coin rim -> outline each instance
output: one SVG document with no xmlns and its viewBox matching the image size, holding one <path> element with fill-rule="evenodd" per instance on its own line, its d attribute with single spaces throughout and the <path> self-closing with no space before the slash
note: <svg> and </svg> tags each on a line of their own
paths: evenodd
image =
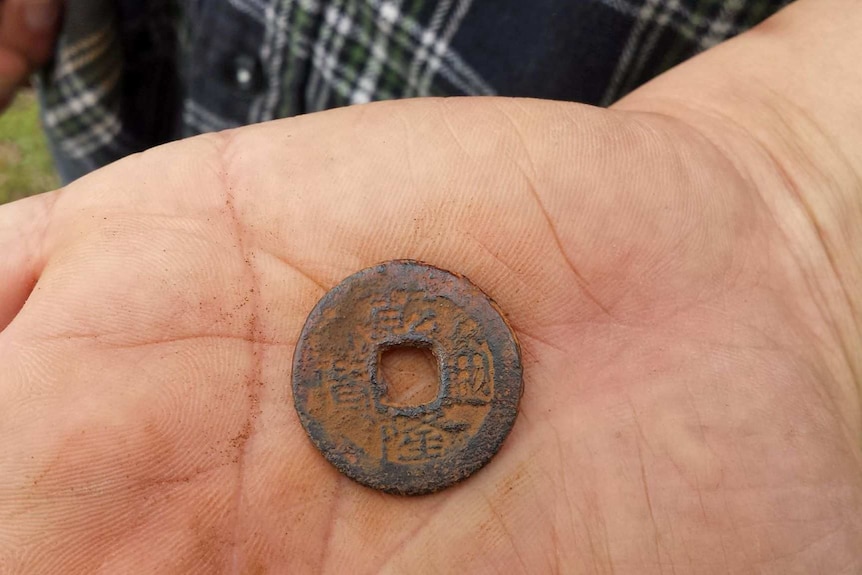
<svg viewBox="0 0 862 575">
<path fill-rule="evenodd" d="M 460 482 L 488 463 L 499 450 L 514 425 L 523 391 L 522 368 L 520 346 L 515 334 L 496 302 L 466 277 L 417 260 L 402 259 L 385 262 L 365 268 L 347 277 L 321 297 L 307 317 L 295 348 L 291 376 L 295 408 L 304 429 L 312 442 L 327 460 L 346 476 L 359 483 L 388 493 L 402 495 L 418 495 L 436 492 Z M 360 466 L 352 464 L 329 437 L 325 424 L 314 418 L 305 410 L 307 385 L 300 377 L 304 346 L 310 334 L 318 327 L 321 314 L 326 308 L 339 305 L 356 283 L 373 274 L 390 273 L 393 268 L 401 266 L 409 268 L 409 277 L 424 281 L 438 273 L 451 277 L 453 291 L 442 295 L 461 295 L 459 299 L 449 298 L 452 302 L 486 327 L 485 332 L 494 365 L 494 396 L 491 402 L 491 408 L 477 431 L 461 449 L 449 455 L 442 461 L 433 461 L 423 465 L 401 464 L 383 461 L 374 472 L 367 472 Z M 499 329 L 487 328 L 488 322 L 500 321 Z M 469 296 L 470 306 L 465 306 L 463 296 Z M 404 271 L 392 275 L 404 279 Z M 512 352 L 507 354 L 505 347 L 510 347 Z"/>
</svg>

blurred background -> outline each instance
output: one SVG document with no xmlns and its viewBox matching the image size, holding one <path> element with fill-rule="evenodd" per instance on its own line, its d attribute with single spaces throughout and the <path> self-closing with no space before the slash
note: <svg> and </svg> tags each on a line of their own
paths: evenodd
<svg viewBox="0 0 862 575">
<path fill-rule="evenodd" d="M 27 196 L 54 189 L 59 185 L 43 133 L 39 125 L 38 108 L 35 92 L 31 90 L 21 90 L 10 108 L 0 115 L 0 205 Z"/>
</svg>

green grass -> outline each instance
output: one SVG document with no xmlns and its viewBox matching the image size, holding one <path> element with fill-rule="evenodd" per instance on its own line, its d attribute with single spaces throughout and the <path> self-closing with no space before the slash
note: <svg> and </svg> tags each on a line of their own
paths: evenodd
<svg viewBox="0 0 862 575">
<path fill-rule="evenodd" d="M 56 188 L 59 184 L 38 118 L 38 107 L 35 95 L 31 90 L 21 91 L 11 106 L 4 112 L 0 114 L 0 204 Z"/>
</svg>

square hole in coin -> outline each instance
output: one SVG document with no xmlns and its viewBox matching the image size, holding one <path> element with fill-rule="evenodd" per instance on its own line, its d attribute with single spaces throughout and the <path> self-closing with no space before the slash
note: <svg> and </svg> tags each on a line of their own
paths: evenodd
<svg viewBox="0 0 862 575">
<path fill-rule="evenodd" d="M 440 382 L 437 359 L 429 347 L 409 345 L 399 345 L 382 349 L 377 370 L 379 383 L 383 389 L 379 400 L 382 404 L 400 408 L 416 407 L 434 401 L 439 394 Z"/>
</svg>

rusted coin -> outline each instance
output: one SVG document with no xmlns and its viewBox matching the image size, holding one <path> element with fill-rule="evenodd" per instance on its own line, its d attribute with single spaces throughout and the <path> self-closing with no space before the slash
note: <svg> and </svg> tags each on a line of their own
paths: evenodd
<svg viewBox="0 0 862 575">
<path fill-rule="evenodd" d="M 293 368 L 294 401 L 303 426 L 318 449 L 341 472 L 360 483 L 386 492 L 409 495 L 434 492 L 460 481 L 486 464 L 497 452 L 516 419 L 522 388 L 522 369 L 518 343 L 495 303 L 464 277 L 416 261 L 395 260 L 365 269 L 345 279 L 318 302 L 306 321 L 295 352 Z M 381 374 L 380 361 L 384 351 L 398 347 L 430 348 L 437 362 L 439 388 L 432 400 L 416 405 L 393 404 L 387 397 L 387 383 Z"/>
</svg>

